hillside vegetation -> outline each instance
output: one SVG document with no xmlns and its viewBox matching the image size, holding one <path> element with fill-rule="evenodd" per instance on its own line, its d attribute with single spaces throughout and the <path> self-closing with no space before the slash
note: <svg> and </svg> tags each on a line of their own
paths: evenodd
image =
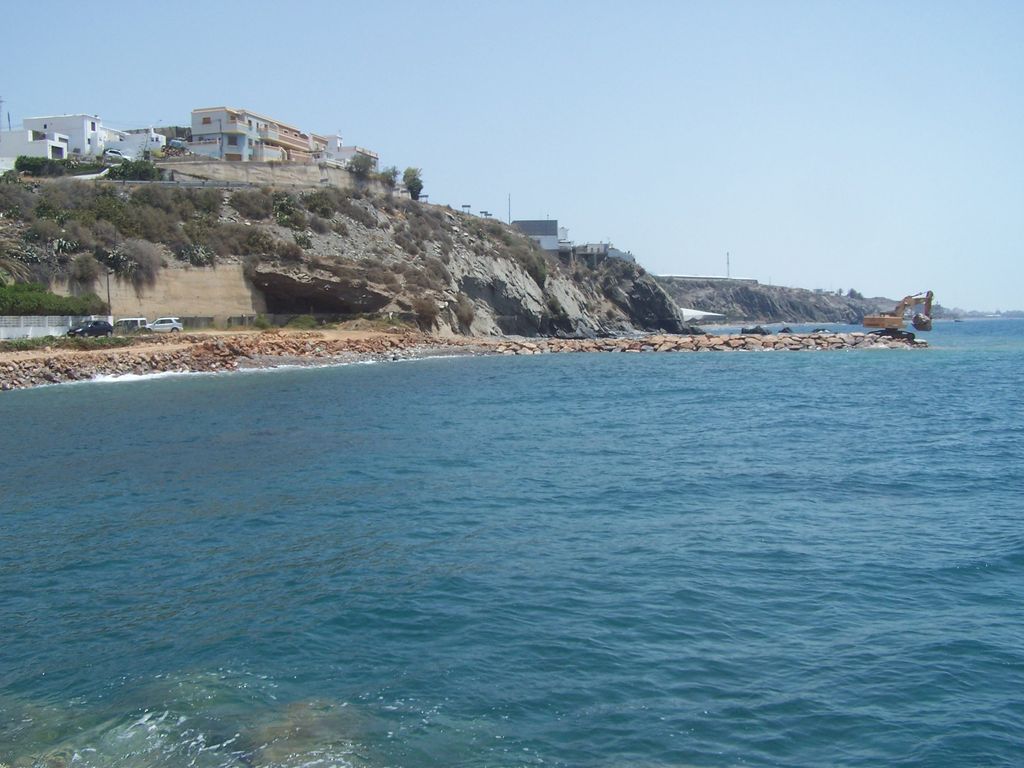
<svg viewBox="0 0 1024 768">
<path fill-rule="evenodd" d="M 44 283 L 60 277 L 76 292 L 92 291 L 99 276 L 111 269 L 115 280 L 129 281 L 141 291 L 157 282 L 163 270 L 208 268 L 227 263 L 244 263 L 246 276 L 264 296 L 269 313 L 313 314 L 324 317 L 383 316 L 417 322 L 422 328 L 464 333 L 589 336 L 645 331 L 686 331 L 676 306 L 648 273 L 636 265 L 612 259 L 592 268 L 583 263 L 564 262 L 539 250 L 533 241 L 500 222 L 418 202 L 329 187 L 299 193 L 258 187 L 228 191 L 216 188 L 189 189 L 153 184 L 126 185 L 63 179 L 34 184 L 0 183 L 0 276 Z"/>
</svg>

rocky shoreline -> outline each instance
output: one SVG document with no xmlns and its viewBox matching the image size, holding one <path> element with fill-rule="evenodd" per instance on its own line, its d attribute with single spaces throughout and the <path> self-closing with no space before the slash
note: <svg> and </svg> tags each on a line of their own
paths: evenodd
<svg viewBox="0 0 1024 768">
<path fill-rule="evenodd" d="M 907 341 L 856 333 L 821 332 L 766 335 L 750 334 L 656 335 L 633 338 L 586 339 L 435 337 L 417 333 L 381 334 L 367 338 L 331 338 L 317 331 L 290 333 L 275 331 L 256 334 L 236 335 L 192 335 L 176 338 L 147 339 L 144 350 L 128 347 L 111 350 L 74 352 L 43 350 L 39 355 L 0 360 L 0 390 L 12 390 L 52 384 L 88 380 L 105 376 L 143 375 L 172 372 L 221 372 L 288 365 L 326 365 L 365 361 L 385 361 L 442 355 L 469 354 L 521 355 L 599 352 L 639 353 L 650 352 L 806 351 L 857 349 L 907 349 L 928 347 L 925 341 Z"/>
</svg>

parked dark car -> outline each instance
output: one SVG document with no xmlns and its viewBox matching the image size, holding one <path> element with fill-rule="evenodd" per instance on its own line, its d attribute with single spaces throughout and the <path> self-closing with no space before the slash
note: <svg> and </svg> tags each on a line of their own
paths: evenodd
<svg viewBox="0 0 1024 768">
<path fill-rule="evenodd" d="M 113 332 L 113 326 L 108 322 L 104 320 L 94 320 L 81 323 L 68 331 L 67 335 L 71 337 L 88 337 L 111 336 Z"/>
</svg>

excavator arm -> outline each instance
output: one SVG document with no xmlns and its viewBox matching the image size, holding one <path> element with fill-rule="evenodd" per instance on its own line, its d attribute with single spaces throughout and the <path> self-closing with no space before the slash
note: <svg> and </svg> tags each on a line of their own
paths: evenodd
<svg viewBox="0 0 1024 768">
<path fill-rule="evenodd" d="M 905 322 L 904 318 L 907 312 L 920 305 L 924 310 L 915 314 L 912 323 L 917 330 L 928 331 L 932 328 L 931 316 L 933 297 L 933 291 L 928 291 L 906 296 L 896 305 L 892 312 L 884 312 L 874 315 L 866 315 L 863 322 L 866 327 L 897 329 L 902 328 Z"/>
</svg>

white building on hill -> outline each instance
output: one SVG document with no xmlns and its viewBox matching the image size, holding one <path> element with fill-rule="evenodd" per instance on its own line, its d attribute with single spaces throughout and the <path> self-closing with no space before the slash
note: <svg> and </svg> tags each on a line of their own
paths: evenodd
<svg viewBox="0 0 1024 768">
<path fill-rule="evenodd" d="M 100 157 L 106 149 L 116 149 L 129 159 L 142 159 L 147 151 L 153 153 L 163 148 L 167 139 L 151 129 L 140 129 L 128 132 L 105 127 L 97 115 L 76 114 L 27 118 L 23 120 L 21 129 L 0 132 L 0 169 L 12 168 L 16 158 L 20 156 L 40 157 L 58 160 L 77 157 L 87 159 Z"/>
</svg>

